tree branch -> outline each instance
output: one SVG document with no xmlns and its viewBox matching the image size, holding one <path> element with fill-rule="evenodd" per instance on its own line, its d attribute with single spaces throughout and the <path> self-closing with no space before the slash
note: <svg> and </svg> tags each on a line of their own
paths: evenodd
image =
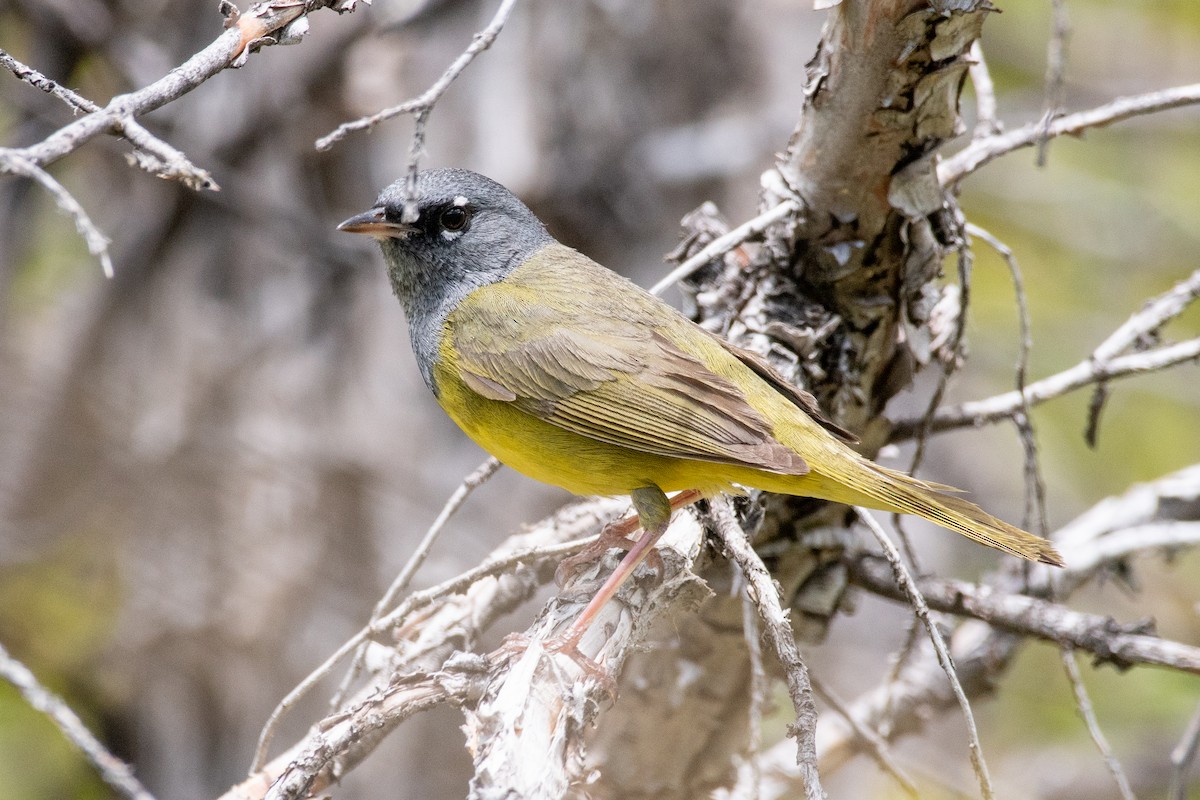
<svg viewBox="0 0 1200 800">
<path fill-rule="evenodd" d="M 484 667 L 478 657 L 468 657 L 446 663 L 443 669 L 432 675 L 417 674 L 397 677 L 390 685 L 373 694 L 350 710 L 318 725 L 308 737 L 306 746 L 283 766 L 277 778 L 267 784 L 264 775 L 255 775 L 226 794 L 223 800 L 302 800 L 331 786 L 341 773 L 329 769 L 339 757 L 379 732 L 388 730 L 411 716 L 445 703 L 460 704 L 479 693 Z"/>
<path fill-rule="evenodd" d="M 97 136 L 106 133 L 123 135 L 123 124 L 161 107 L 183 96 L 226 68 L 241 65 L 251 50 L 277 42 L 269 38 L 312 11 L 322 7 L 339 7 L 341 0 L 306 0 L 302 2 L 274 2 L 266 0 L 254 4 L 248 11 L 228 18 L 226 31 L 206 47 L 156 81 L 131 93 L 116 96 L 106 105 L 68 124 L 35 145 L 0 152 L 0 171 L 7 171 L 7 156 L 22 158 L 43 167 L 67 155 Z"/>
<path fill-rule="evenodd" d="M 1075 697 L 1077 709 L 1094 743 L 1117 786 L 1122 800 L 1136 800 L 1128 779 L 1102 731 L 1077 665 L 1074 650 L 1068 647 L 1062 649 L 1060 655 Z"/>
<path fill-rule="evenodd" d="M 979 783 L 981 794 L 986 800 L 995 797 L 989 772 L 983 753 L 973 712 L 944 638 L 932 620 L 924 590 L 911 576 L 901 560 L 899 552 L 883 529 L 869 512 L 861 508 L 855 508 L 858 517 L 872 533 L 883 550 L 891 573 L 893 584 L 900 594 L 898 598 L 908 603 L 925 628 L 939 664 L 947 676 L 951 690 L 962 714 L 967 731 L 967 741 L 973 770 Z"/>
<path fill-rule="evenodd" d="M 727 497 L 713 499 L 711 514 L 716 533 L 721 540 L 727 554 L 738 567 L 747 584 L 747 591 L 754 603 L 764 624 L 766 636 L 783 668 L 790 695 L 796 712 L 796 720 L 789 728 L 789 735 L 796 739 L 796 764 L 802 779 L 805 795 L 810 800 L 821 800 L 826 796 L 820 782 L 817 764 L 815 735 L 818 715 L 807 667 L 799 653 L 788 614 L 782 607 L 778 586 L 749 542 L 746 533 L 738 523 L 730 501 Z"/>
<path fill-rule="evenodd" d="M 355 703 L 360 703 L 389 684 L 394 675 L 436 672 L 457 651 L 469 649 L 496 619 L 529 599 L 538 588 L 550 580 L 554 569 L 541 568 L 544 561 L 555 563 L 565 554 L 564 549 L 579 547 L 578 537 L 596 533 L 604 521 L 625 506 L 617 500 L 594 500 L 566 505 L 524 533 L 511 536 L 480 566 L 442 584 L 410 595 L 398 607 L 351 638 L 281 701 L 262 732 L 249 782 L 269 784 L 277 778 L 281 766 L 315 744 L 310 738 L 294 744 L 281 755 L 262 767 L 277 719 L 345 657 L 369 640 L 388 638 L 395 642 L 386 657 L 375 658 L 366 686 L 358 692 Z M 355 742 L 353 751 L 337 754 L 340 774 L 344 774 L 371 752 L 391 727 L 377 729 L 372 740 Z M 318 731 L 342 717 L 340 710 L 315 727 Z M 534 570 L 518 568 L 521 564 L 538 566 Z M 409 619 L 420 610 L 419 624 Z"/>
<path fill-rule="evenodd" d="M 1037 144 L 1040 140 L 1066 135 L 1079 135 L 1091 128 L 1102 127 L 1137 116 L 1200 103 L 1200 84 L 1192 84 L 1115 100 L 1102 106 L 1060 117 L 1049 124 L 1033 123 L 1011 131 L 975 140 L 960 151 L 942 161 L 937 170 L 938 179 L 942 186 L 951 186 L 989 162 L 1009 152 Z"/>
<path fill-rule="evenodd" d="M 49 93 L 86 115 L 69 123 L 36 144 L 21 148 L 0 148 L 0 173 L 19 174 L 35 179 L 53 195 L 57 204 L 72 216 L 91 253 L 100 259 L 105 276 L 112 278 L 113 268 L 107 248 L 108 243 L 75 198 L 43 169 L 103 133 L 126 137 L 136 148 L 129 158 L 131 164 L 161 177 L 177 179 L 194 190 L 215 190 L 219 188 L 207 171 L 195 167 L 184 154 L 151 134 L 135 119 L 183 96 L 226 68 L 243 64 L 252 49 L 288 40 L 289 29 L 297 39 L 302 34 L 296 26 L 312 11 L 325 6 L 339 11 L 352 9 L 355 0 L 267 0 L 255 4 L 242 15 L 229 4 L 226 31 L 201 51 L 148 86 L 114 98 L 102 108 L 0 51 L 0 64 L 26 83 Z"/>
<path fill-rule="evenodd" d="M 99 260 L 104 274 L 107 278 L 112 278 L 114 273 L 113 263 L 108 248 L 109 240 L 94 224 L 86 211 L 73 195 L 47 172 L 25 157 L 0 149 L 0 170 L 27 177 L 37 182 L 50 193 L 59 209 L 72 218 L 78 232 L 83 239 L 90 253 Z"/>
<path fill-rule="evenodd" d="M 975 618 L 1006 631 L 1040 639 L 1091 653 L 1096 663 L 1110 663 L 1122 669 L 1139 664 L 1165 667 L 1200 675 L 1200 648 L 1162 639 L 1146 632 L 1153 628 L 1145 621 L 1123 626 L 1110 617 L 1077 612 L 1059 604 L 997 589 L 949 579 L 925 578 L 916 582 L 930 607 L 938 611 Z M 901 602 L 907 602 L 907 597 L 891 576 L 888 568 L 875 557 L 861 556 L 847 561 L 852 582 L 876 594 Z M 1200 542 L 1200 525 L 1196 525 L 1195 538 Z"/>
<path fill-rule="evenodd" d="M 962 622 L 952 634 L 957 672 L 969 697 L 990 691 L 1028 635 L 1067 645 L 1096 644 L 1109 662 L 1115 654 L 1129 663 L 1144 663 L 1191 671 L 1200 656 L 1200 648 L 1162 640 L 1139 629 L 1125 629 L 1106 618 L 1078 613 L 1042 599 L 1054 593 L 1063 598 L 1099 573 L 1106 564 L 1119 563 L 1131 554 L 1159 547 L 1176 548 L 1200 544 L 1193 539 L 1161 536 L 1156 540 L 1130 535 L 1133 528 L 1189 522 L 1200 528 L 1200 464 L 1133 487 L 1122 495 L 1107 498 L 1059 530 L 1054 537 L 1068 564 L 1052 576 L 1049 568 L 1034 564 L 1030 570 L 995 572 L 982 586 L 929 579 L 920 583 L 931 606 L 960 616 L 980 616 Z M 850 702 L 853 717 L 890 740 L 922 729 L 927 722 L 957 706 L 930 646 L 918 647 L 894 677 Z M 864 747 L 850 726 L 833 716 L 822 716 L 818 732 L 822 772 L 829 775 Z M 858 575 L 899 602 L 900 594 L 887 566 L 877 557 L 861 555 L 848 560 L 854 582 Z M 762 768 L 768 784 L 787 786 L 788 770 L 774 749 L 768 752 Z M 787 797 L 785 788 L 766 797 Z M 1117 549 L 1109 544 L 1115 539 L 1124 545 Z M 982 621 L 986 612 L 995 624 Z M 1106 562 L 1093 553 L 1105 553 Z"/>
<path fill-rule="evenodd" d="M 219 187 L 208 172 L 193 165 L 182 152 L 152 134 L 133 118 L 114 120 L 112 133 L 126 137 L 137 149 L 127 157 L 132 164 L 158 177 L 179 180 L 193 190 L 208 190 L 217 191 Z M 21 80 L 61 100 L 77 112 L 93 113 L 102 111 L 101 107 L 20 62 L 0 49 L 0 65 L 8 69 Z"/>
<path fill-rule="evenodd" d="M 44 687 L 27 667 L 12 657 L 4 647 L 0 644 L 0 677 L 14 686 L 30 706 L 46 715 L 68 740 L 78 749 L 97 771 L 102 779 L 120 795 L 128 800 L 154 800 L 153 795 L 148 792 L 135 777 L 130 766 L 115 756 L 91 733 L 80 719 L 63 700 Z"/>
<path fill-rule="evenodd" d="M 1200 269 L 1163 294 L 1151 300 L 1097 347 L 1089 357 L 1071 368 L 1026 386 L 1023 393 L 1015 390 L 986 399 L 943 408 L 936 411 L 929 423 L 933 431 L 981 425 L 1011 417 L 1025 406 L 1032 406 L 1085 386 L 1163 369 L 1200 358 L 1200 337 L 1119 355 L 1130 347 L 1140 347 L 1164 325 L 1183 311 L 1200 296 Z M 895 422 L 891 440 L 898 441 L 913 437 L 925 422 L 925 418 L 909 418 Z"/>
<path fill-rule="evenodd" d="M 1186 800 L 1187 788 L 1187 772 L 1200 749 L 1200 706 L 1197 707 L 1180 741 L 1171 753 L 1172 774 L 1168 791 L 1168 800 Z"/>
<path fill-rule="evenodd" d="M 352 132 L 371 129 L 377 124 L 400 115 L 411 114 L 418 116 L 418 124 L 414 134 L 414 141 L 422 141 L 424 134 L 424 123 L 429 112 L 458 77 L 475 59 L 479 54 L 490 47 L 504 27 L 517 0 L 502 0 L 493 18 L 485 28 L 474 35 L 471 43 L 424 93 L 400 104 L 340 125 L 334 131 L 316 140 L 315 147 L 319 150 L 327 150 Z"/>
<path fill-rule="evenodd" d="M 664 574 L 647 581 L 646 569 L 637 570 L 619 595 L 603 607 L 578 644 L 578 652 L 595 664 L 587 664 L 564 653 L 548 653 L 541 645 L 570 625 L 594 590 L 581 588 L 612 571 L 608 558 L 600 559 L 563 587 L 563 592 L 546 606 L 530 628 L 509 648 L 522 650 L 509 663 L 495 659 L 479 703 L 467 708 L 465 729 L 475 765 L 471 797 L 560 798 L 571 783 L 581 777 L 583 738 L 577 734 L 593 719 L 614 688 L 623 663 L 657 621 L 679 608 L 691 606 L 711 592 L 691 572 L 704 531 L 690 510 L 678 515 L 656 547 L 663 557 Z M 531 752 L 540 755 L 536 762 L 528 758 Z M 579 601 L 565 599 L 574 594 Z"/>
</svg>

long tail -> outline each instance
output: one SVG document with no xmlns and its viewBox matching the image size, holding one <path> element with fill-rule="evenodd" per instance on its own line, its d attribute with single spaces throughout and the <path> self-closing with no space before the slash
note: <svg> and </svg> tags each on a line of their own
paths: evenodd
<svg viewBox="0 0 1200 800">
<path fill-rule="evenodd" d="M 850 474 L 838 476 L 840 480 L 833 486 L 828 499 L 865 506 L 878 510 L 916 515 L 961 534 L 981 544 L 1023 558 L 1063 567 L 1062 557 L 1048 541 L 998 519 L 974 504 L 952 493 L 954 488 L 923 481 L 863 459 L 858 462 L 865 470 L 850 470 Z"/>
</svg>

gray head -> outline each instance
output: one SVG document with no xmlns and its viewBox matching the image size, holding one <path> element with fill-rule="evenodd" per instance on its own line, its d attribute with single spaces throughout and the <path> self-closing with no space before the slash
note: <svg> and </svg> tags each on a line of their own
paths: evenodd
<svg viewBox="0 0 1200 800">
<path fill-rule="evenodd" d="M 431 374 L 445 318 L 470 291 L 503 279 L 541 247 L 554 241 L 536 216 L 505 187 L 479 174 L 462 169 L 435 169 L 419 173 L 414 198 L 406 218 L 406 182 L 402 178 L 384 189 L 373 208 L 342 223 L 338 230 L 371 235 L 380 242 L 394 291 L 406 310 L 417 360 L 427 384 L 434 388 Z"/>
</svg>

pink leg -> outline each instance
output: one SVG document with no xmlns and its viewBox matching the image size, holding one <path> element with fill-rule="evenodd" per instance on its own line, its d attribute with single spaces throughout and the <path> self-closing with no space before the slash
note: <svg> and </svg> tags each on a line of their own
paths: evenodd
<svg viewBox="0 0 1200 800">
<path fill-rule="evenodd" d="M 634 504 L 638 511 L 638 520 L 643 528 L 643 535 L 634 542 L 621 562 L 567 631 L 546 644 L 546 649 L 553 651 L 566 651 L 574 649 L 592 621 L 601 609 L 616 593 L 633 572 L 653 552 L 653 547 L 667 529 L 672 513 L 677 509 L 695 502 L 703 497 L 699 491 L 691 490 L 680 492 L 668 502 L 666 496 L 656 487 L 637 490 L 633 493 Z M 625 535 L 634 528 L 631 523 L 632 517 L 609 526 L 611 530 Z"/>
</svg>

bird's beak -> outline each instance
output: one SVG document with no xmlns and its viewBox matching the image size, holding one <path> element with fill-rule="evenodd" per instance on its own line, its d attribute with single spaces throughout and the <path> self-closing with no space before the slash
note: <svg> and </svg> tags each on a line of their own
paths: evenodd
<svg viewBox="0 0 1200 800">
<path fill-rule="evenodd" d="M 352 217 L 339 224 L 337 229 L 342 232 L 366 234 L 378 239 L 403 238 L 416 231 L 416 227 L 408 224 L 390 221 L 385 217 L 385 208 L 377 207 Z"/>
</svg>

